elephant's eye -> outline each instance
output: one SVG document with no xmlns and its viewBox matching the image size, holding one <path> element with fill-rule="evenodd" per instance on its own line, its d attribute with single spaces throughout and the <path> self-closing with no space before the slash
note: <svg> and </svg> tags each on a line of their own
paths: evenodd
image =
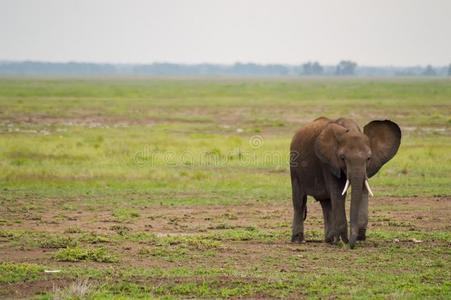
<svg viewBox="0 0 451 300">
<path fill-rule="evenodd" d="M 344 160 L 345 158 L 344 154 L 340 154 L 339 156 L 341 160 Z"/>
<path fill-rule="evenodd" d="M 371 158 L 372 157 L 368 157 L 367 160 L 369 161 Z"/>
</svg>

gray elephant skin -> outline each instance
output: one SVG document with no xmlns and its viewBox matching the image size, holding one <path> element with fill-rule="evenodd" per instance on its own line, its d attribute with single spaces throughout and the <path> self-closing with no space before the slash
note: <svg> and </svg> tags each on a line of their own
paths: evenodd
<svg viewBox="0 0 451 300">
<path fill-rule="evenodd" d="M 292 140 L 290 148 L 290 170 L 292 190 L 292 198 L 294 211 L 292 229 L 292 242 L 304 243 L 304 221 L 307 215 L 306 199 L 308 195 L 320 202 L 323 212 L 325 241 L 334 244 L 340 240 L 354 248 L 357 240 L 365 240 L 368 221 L 368 196 L 372 194 L 368 179 L 375 175 L 397 152 L 401 141 L 401 130 L 397 124 L 389 120 L 374 120 L 365 125 L 362 132 L 357 123 L 351 119 L 341 118 L 333 120 L 324 117 L 320 117 L 297 131 Z M 348 239 L 348 227 L 345 208 L 345 199 L 349 186 L 351 190 L 350 219 L 350 231 Z"/>
</svg>

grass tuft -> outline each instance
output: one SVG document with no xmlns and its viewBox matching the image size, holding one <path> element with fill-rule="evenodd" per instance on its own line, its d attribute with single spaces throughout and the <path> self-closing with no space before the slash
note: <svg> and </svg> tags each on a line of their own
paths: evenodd
<svg viewBox="0 0 451 300">
<path fill-rule="evenodd" d="M 55 300 L 83 299 L 85 299 L 91 295 L 95 290 L 95 285 L 87 279 L 79 280 L 72 283 L 66 287 L 61 287 L 53 286 L 52 297 Z"/>
<path fill-rule="evenodd" d="M 104 248 L 91 248 L 74 247 L 70 248 L 62 249 L 55 253 L 54 258 L 59 261 L 75 262 L 82 261 L 91 261 L 109 263 L 118 262 L 118 258 L 114 255 L 108 252 L 108 250 Z"/>
<path fill-rule="evenodd" d="M 33 264 L 24 263 L 0 262 L 0 283 L 4 284 L 7 283 L 11 283 L 35 280 L 41 277 L 44 271 L 44 267 L 39 265 Z"/>
</svg>

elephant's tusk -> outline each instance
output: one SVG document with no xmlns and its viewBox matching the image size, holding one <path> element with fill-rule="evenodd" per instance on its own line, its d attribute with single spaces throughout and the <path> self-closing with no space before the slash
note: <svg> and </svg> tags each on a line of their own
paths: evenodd
<svg viewBox="0 0 451 300">
<path fill-rule="evenodd" d="M 344 195 L 348 189 L 350 184 L 350 182 L 348 178 L 345 185 L 345 186 L 342 192 L 342 195 Z"/>
<path fill-rule="evenodd" d="M 369 184 L 368 180 L 366 178 L 365 182 L 365 186 L 367 189 L 370 196 L 374 196 L 370 187 Z"/>
</svg>

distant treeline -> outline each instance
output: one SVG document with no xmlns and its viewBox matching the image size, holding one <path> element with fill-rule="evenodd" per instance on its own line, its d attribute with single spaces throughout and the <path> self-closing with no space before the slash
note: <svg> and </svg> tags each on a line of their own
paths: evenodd
<svg viewBox="0 0 451 300">
<path fill-rule="evenodd" d="M 270 64 L 236 63 L 232 65 L 210 64 L 186 64 L 164 63 L 142 64 L 108 64 L 71 62 L 67 63 L 57 63 L 28 61 L 16 62 L 0 61 L 0 75 L 13 75 L 17 76 L 24 75 L 55 75 L 78 76 L 88 75 L 123 76 L 143 75 L 152 76 L 378 76 L 382 77 L 387 76 L 451 76 L 451 65 L 438 67 L 426 66 L 399 67 L 393 66 L 380 67 L 368 66 L 359 66 L 354 61 L 344 60 L 335 65 L 322 65 L 317 62 L 309 62 L 297 65 Z"/>
</svg>

